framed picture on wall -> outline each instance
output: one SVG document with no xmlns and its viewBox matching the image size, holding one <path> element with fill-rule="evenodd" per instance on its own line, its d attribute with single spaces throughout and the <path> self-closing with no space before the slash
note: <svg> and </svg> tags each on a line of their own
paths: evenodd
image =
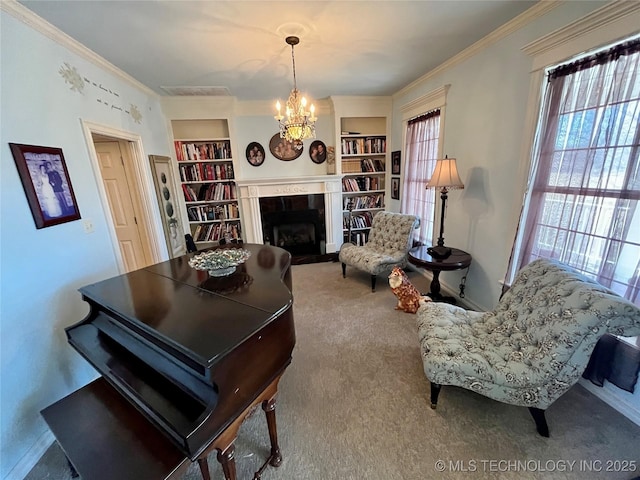
<svg viewBox="0 0 640 480">
<path fill-rule="evenodd" d="M 170 157 L 155 155 L 149 155 L 156 194 L 160 211 L 161 220 L 170 259 L 186 254 L 186 247 L 184 234 L 180 220 L 176 210 L 178 208 L 178 200 Z"/>
<path fill-rule="evenodd" d="M 394 175 L 400 175 L 401 169 L 401 151 L 394 151 L 391 155 L 391 174 Z"/>
<path fill-rule="evenodd" d="M 279 160 L 290 161 L 298 158 L 302 153 L 304 149 L 302 144 L 296 144 L 281 138 L 279 133 L 277 133 L 270 139 L 269 146 L 271 154 Z"/>
<path fill-rule="evenodd" d="M 10 147 L 36 226 L 39 229 L 76 220 L 81 218 L 67 169 L 62 149 L 58 148 L 9 143 Z"/>
<path fill-rule="evenodd" d="M 319 140 L 314 140 L 310 145 L 309 150 L 309 154 L 312 161 L 317 164 L 322 164 L 326 160 L 327 156 L 327 150 L 325 144 Z"/>
<path fill-rule="evenodd" d="M 248 162 L 253 166 L 259 166 L 263 164 L 265 157 L 265 151 L 261 144 L 257 142 L 250 142 L 246 149 L 246 157 Z"/>
<path fill-rule="evenodd" d="M 391 181 L 391 198 L 394 199 L 399 200 L 400 198 L 400 178 L 392 178 Z"/>
</svg>

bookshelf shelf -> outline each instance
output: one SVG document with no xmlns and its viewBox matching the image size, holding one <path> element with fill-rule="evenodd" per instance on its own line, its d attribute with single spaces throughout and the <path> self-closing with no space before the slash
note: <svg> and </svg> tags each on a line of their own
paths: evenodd
<svg viewBox="0 0 640 480">
<path fill-rule="evenodd" d="M 204 246 L 211 246 L 219 244 L 221 240 L 230 241 L 242 241 L 242 232 L 230 138 L 226 135 L 217 136 L 221 131 L 228 132 L 227 120 L 174 120 L 172 123 L 177 164 L 188 224 L 195 243 Z M 196 136 L 188 132 L 198 132 Z"/>
<path fill-rule="evenodd" d="M 342 180 L 343 212 L 343 237 L 345 242 L 352 241 L 358 244 L 365 244 L 374 214 L 385 209 L 385 183 L 387 172 L 387 133 L 381 133 L 387 130 L 387 117 L 340 117 L 341 133 L 339 137 Z M 352 239 L 348 237 L 350 231 Z"/>
</svg>

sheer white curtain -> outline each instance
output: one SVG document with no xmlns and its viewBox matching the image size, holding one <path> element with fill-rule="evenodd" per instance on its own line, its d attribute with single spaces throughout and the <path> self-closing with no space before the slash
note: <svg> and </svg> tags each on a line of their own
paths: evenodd
<svg viewBox="0 0 640 480">
<path fill-rule="evenodd" d="M 417 215 L 421 219 L 419 231 L 414 234 L 414 239 L 420 241 L 424 244 L 431 244 L 433 236 L 435 200 L 435 189 L 426 189 L 426 183 L 430 179 L 434 169 L 438 155 L 438 146 L 440 126 L 440 111 L 439 109 L 409 120 L 407 126 L 405 153 L 405 171 L 401 199 L 401 213 Z"/>
<path fill-rule="evenodd" d="M 525 223 L 518 228 L 523 228 L 520 254 L 513 258 L 515 270 L 539 257 L 554 258 L 572 266 L 635 303 L 640 305 L 640 211 L 637 207 L 640 199 L 640 40 L 634 40 L 550 71 L 540 123 L 538 156 Z"/>
</svg>

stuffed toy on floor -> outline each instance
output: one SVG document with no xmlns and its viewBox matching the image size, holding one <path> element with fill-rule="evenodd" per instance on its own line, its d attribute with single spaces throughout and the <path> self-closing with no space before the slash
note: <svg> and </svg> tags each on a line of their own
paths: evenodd
<svg viewBox="0 0 640 480">
<path fill-rule="evenodd" d="M 407 313 L 411 313 L 415 314 L 422 303 L 432 301 L 429 297 L 423 296 L 413 285 L 404 271 L 398 267 L 394 267 L 388 278 L 391 289 L 398 299 L 398 303 L 395 308 L 397 310 L 402 310 Z"/>
</svg>

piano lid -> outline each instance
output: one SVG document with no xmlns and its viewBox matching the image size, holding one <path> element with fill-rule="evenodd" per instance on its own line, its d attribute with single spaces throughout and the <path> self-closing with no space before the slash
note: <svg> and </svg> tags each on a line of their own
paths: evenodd
<svg viewBox="0 0 640 480">
<path fill-rule="evenodd" d="M 280 248 L 262 245 L 242 245 L 252 252 L 252 256 L 231 275 L 220 279 L 210 279 L 207 273 L 192 269 L 188 264 L 189 255 L 184 256 L 83 287 L 80 291 L 84 297 L 96 303 L 100 309 L 108 310 L 112 319 L 142 330 L 146 335 L 151 336 L 160 347 L 164 344 L 181 352 L 202 366 L 207 367 L 262 328 L 292 304 L 292 295 L 282 278 L 290 263 L 290 254 Z M 266 251 L 269 261 L 264 260 Z"/>
</svg>

